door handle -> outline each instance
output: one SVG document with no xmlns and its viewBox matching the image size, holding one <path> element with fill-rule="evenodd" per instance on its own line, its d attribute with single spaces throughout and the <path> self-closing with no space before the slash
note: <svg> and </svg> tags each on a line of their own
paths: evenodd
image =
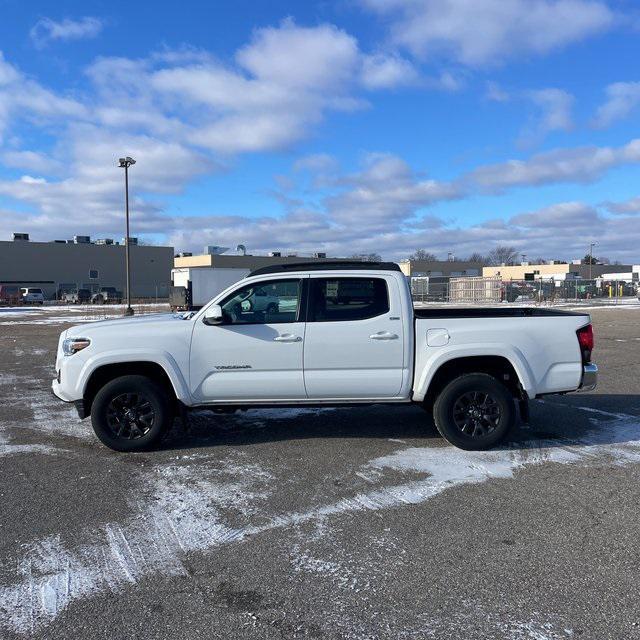
<svg viewBox="0 0 640 640">
<path fill-rule="evenodd" d="M 368 336 L 373 340 L 393 340 L 398 338 L 398 335 L 387 331 L 383 331 Z"/>
<path fill-rule="evenodd" d="M 283 334 L 275 337 L 273 340 L 277 342 L 298 342 L 302 341 L 302 337 L 291 334 Z"/>
</svg>

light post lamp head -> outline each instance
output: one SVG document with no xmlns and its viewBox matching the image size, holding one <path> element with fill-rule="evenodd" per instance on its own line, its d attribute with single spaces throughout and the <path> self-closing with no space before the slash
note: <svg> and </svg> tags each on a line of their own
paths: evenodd
<svg viewBox="0 0 640 640">
<path fill-rule="evenodd" d="M 132 158 L 128 156 L 124 158 L 119 158 L 119 167 L 123 168 L 127 168 L 132 165 L 136 163 L 136 161 Z"/>
</svg>

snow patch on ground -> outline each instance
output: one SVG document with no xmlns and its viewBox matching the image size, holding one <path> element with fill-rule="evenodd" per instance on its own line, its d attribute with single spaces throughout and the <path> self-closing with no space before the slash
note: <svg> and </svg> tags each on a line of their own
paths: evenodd
<svg viewBox="0 0 640 640">
<path fill-rule="evenodd" d="M 291 554 L 291 566 L 295 572 L 309 574 L 329 579 L 334 584 L 338 587 L 344 589 L 354 590 L 357 584 L 357 580 L 352 571 L 340 563 L 315 557 L 308 552 L 300 550 L 299 545 L 295 545 Z"/>
<path fill-rule="evenodd" d="M 108 319 L 113 319 L 123 317 L 125 305 L 88 305 L 74 306 L 52 305 L 41 307 L 0 307 L 0 325 L 5 326 L 23 324 L 42 324 L 85 323 Z M 139 306 L 132 305 L 138 314 L 169 312 L 168 305 L 159 303 Z"/>
<path fill-rule="evenodd" d="M 116 591 L 150 574 L 186 575 L 182 560 L 186 552 L 201 550 L 242 540 L 247 531 L 228 526 L 221 520 L 221 508 L 241 509 L 264 494 L 265 479 L 271 475 L 251 463 L 243 467 L 241 460 L 231 460 L 229 469 L 213 470 L 206 465 L 181 466 L 177 465 L 157 467 L 152 473 L 153 489 L 152 496 L 141 504 L 139 512 L 124 524 L 110 523 L 93 532 L 91 537 L 97 542 L 72 548 L 62 543 L 58 537 L 48 537 L 32 543 L 18 564 L 18 579 L 14 585 L 0 587 L 0 625 L 19 633 L 31 633 L 50 622 L 72 602 L 105 591 Z M 149 482 L 149 475 L 138 480 L 142 487 Z"/>
<path fill-rule="evenodd" d="M 33 419 L 29 428 L 51 434 L 70 436 L 83 439 L 93 438 L 93 433 L 89 424 L 80 420 L 76 411 L 72 406 L 64 405 L 52 395 L 43 393 L 34 393 L 32 398 L 27 404 L 33 413 Z"/>
<path fill-rule="evenodd" d="M 0 457 L 22 454 L 31 454 L 35 453 L 44 454 L 55 454 L 62 451 L 52 446 L 41 444 L 12 444 L 5 434 L 0 433 Z"/>
<path fill-rule="evenodd" d="M 575 440 L 543 440 L 490 452 L 467 452 L 451 447 L 408 447 L 370 461 L 360 470 L 371 482 L 380 481 L 368 491 L 344 497 L 333 502 L 264 518 L 261 501 L 275 485 L 271 474 L 239 454 L 214 466 L 205 462 L 186 467 L 179 464 L 157 467 L 150 472 L 154 489 L 150 498 L 142 498 L 137 513 L 123 524 L 111 523 L 92 533 L 93 543 L 70 548 L 55 538 L 46 538 L 32 544 L 19 562 L 17 579 L 14 583 L 0 588 L 0 624 L 17 633 L 29 633 L 47 624 L 75 600 L 106 591 L 115 592 L 151 574 L 184 575 L 183 555 L 243 541 L 268 531 L 325 523 L 329 519 L 359 512 L 404 507 L 424 502 L 453 487 L 515 477 L 522 469 L 547 463 L 568 464 L 627 464 L 640 462 L 640 421 L 638 417 L 591 410 L 594 430 Z M 296 570 L 319 575 L 329 575 L 349 586 L 350 575 L 341 564 L 315 557 L 306 551 L 301 551 L 291 559 Z M 513 638 L 544 640 L 565 637 L 542 624 L 516 622 L 507 629 Z M 412 474 L 423 474 L 424 478 L 386 486 L 382 485 L 387 469 Z M 227 510 L 233 510 L 244 523 L 257 513 L 257 524 L 230 525 Z M 148 485 L 150 473 L 146 471 L 139 485 Z"/>
</svg>

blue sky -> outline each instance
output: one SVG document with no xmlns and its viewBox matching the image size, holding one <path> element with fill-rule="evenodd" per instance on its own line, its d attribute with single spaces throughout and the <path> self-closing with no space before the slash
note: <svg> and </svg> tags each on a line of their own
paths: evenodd
<svg viewBox="0 0 640 640">
<path fill-rule="evenodd" d="M 122 237 L 122 175 L 115 165 L 119 155 L 131 154 L 139 161 L 131 170 L 133 233 L 153 242 L 172 243 L 178 250 L 200 250 L 205 244 L 246 245 L 252 252 L 324 250 L 335 256 L 372 251 L 397 260 L 422 247 L 444 258 L 449 250 L 462 257 L 507 243 L 531 258 L 575 258 L 583 255 L 590 240 L 599 241 L 598 253 L 613 260 L 640 262 L 640 79 L 635 62 L 640 58 L 640 8 L 635 1 L 575 0 L 344 0 L 304 3 L 264 1 L 153 3 L 85 2 L 0 2 L 0 238 L 22 230 L 41 240 L 90 234 L 94 237 Z"/>
</svg>

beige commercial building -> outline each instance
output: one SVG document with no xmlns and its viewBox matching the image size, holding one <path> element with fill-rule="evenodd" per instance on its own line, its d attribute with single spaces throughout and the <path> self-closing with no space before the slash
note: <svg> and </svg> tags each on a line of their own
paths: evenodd
<svg viewBox="0 0 640 640">
<path fill-rule="evenodd" d="M 502 266 L 485 266 L 482 271 L 483 277 L 501 277 L 503 281 L 549 279 L 559 280 L 572 279 L 607 278 L 607 274 L 622 280 L 621 274 L 628 274 L 628 279 L 632 279 L 632 274 L 637 272 L 637 266 L 629 265 L 603 265 L 599 264 L 591 265 L 566 263 L 544 264 L 525 264 Z"/>
<path fill-rule="evenodd" d="M 124 292 L 126 287 L 125 246 L 121 244 L 96 244 L 88 242 L 34 242 L 26 240 L 0 241 L 0 284 L 41 287 L 47 298 L 54 298 L 59 291 L 85 288 L 95 291 L 104 286 L 112 286 Z M 131 271 L 131 292 L 133 297 L 168 297 L 171 273 L 174 252 L 172 247 L 132 245 L 130 247 Z"/>
<path fill-rule="evenodd" d="M 174 258 L 174 268 L 210 267 L 232 269 L 244 269 L 253 270 L 261 267 L 280 264 L 311 262 L 333 261 L 340 260 L 340 258 L 328 258 L 293 256 L 238 255 L 228 254 L 199 254 L 201 255 L 181 256 L 179 255 Z"/>
</svg>

